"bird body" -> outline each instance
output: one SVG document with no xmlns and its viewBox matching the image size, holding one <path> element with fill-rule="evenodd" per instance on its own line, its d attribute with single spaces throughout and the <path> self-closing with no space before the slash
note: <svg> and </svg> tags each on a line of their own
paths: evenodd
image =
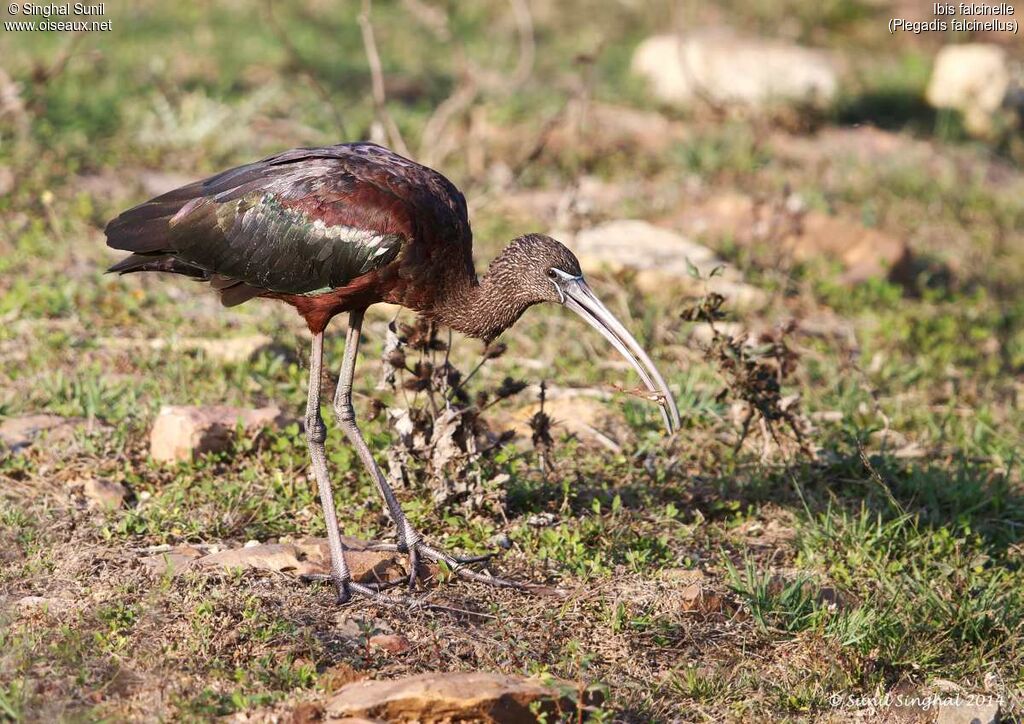
<svg viewBox="0 0 1024 724">
<path fill-rule="evenodd" d="M 443 175 L 374 144 L 360 143 L 287 151 L 188 185 L 126 211 L 107 226 L 108 245 L 135 253 L 111 268 L 111 272 L 168 271 L 207 281 L 218 291 L 224 304 L 230 307 L 256 297 L 273 297 L 295 305 L 313 332 L 322 331 L 333 315 L 385 300 L 421 312 L 431 312 L 439 299 L 476 283 L 472 259 L 472 238 L 464 196 Z"/>
<path fill-rule="evenodd" d="M 396 548 L 410 557 L 410 585 L 415 581 L 420 557 L 442 563 L 464 578 L 500 586 L 524 586 L 465 568 L 476 559 L 460 559 L 427 545 L 411 525 L 356 425 L 351 392 L 364 309 L 377 302 L 396 303 L 466 334 L 491 342 L 534 304 L 551 301 L 570 308 L 601 333 L 628 360 L 662 405 L 662 415 L 670 431 L 679 427 L 679 415 L 665 381 L 640 345 L 591 291 L 572 252 L 553 238 L 531 233 L 512 240 L 491 263 L 487 273 L 478 279 L 473 266 L 472 237 L 465 199 L 458 189 L 439 173 L 372 143 L 355 143 L 287 151 L 181 187 L 124 212 L 106 226 L 107 245 L 133 253 L 110 268 L 109 272 L 171 272 L 210 283 L 228 307 L 262 296 L 282 300 L 295 307 L 313 334 L 306 418 L 307 443 L 327 525 L 333 579 L 341 601 L 352 595 L 379 596 L 374 590 L 351 581 L 338 528 L 325 451 L 326 430 L 321 415 L 321 372 L 324 330 L 335 315 L 349 312 L 349 327 L 334 405 L 335 417 L 375 482 L 398 532 Z"/>
</svg>

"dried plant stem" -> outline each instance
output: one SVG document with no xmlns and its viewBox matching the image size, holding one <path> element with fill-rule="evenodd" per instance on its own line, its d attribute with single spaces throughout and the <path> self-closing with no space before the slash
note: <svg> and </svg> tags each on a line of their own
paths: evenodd
<svg viewBox="0 0 1024 724">
<path fill-rule="evenodd" d="M 401 155 L 411 157 L 410 152 L 397 126 L 386 107 L 386 97 L 382 67 L 371 20 L 372 0 L 362 0 L 362 10 L 358 17 L 364 48 L 371 74 L 372 94 L 377 120 L 383 125 L 392 149 Z"/>
<path fill-rule="evenodd" d="M 311 69 L 309 64 L 291 40 L 288 34 L 279 24 L 273 12 L 273 4 L 268 0 L 266 4 L 266 16 L 270 29 L 286 52 L 290 61 L 310 84 L 321 99 L 331 111 L 335 123 L 342 137 L 348 139 L 348 133 L 343 117 L 335 104 L 331 93 L 318 78 L 316 72 Z"/>
</svg>

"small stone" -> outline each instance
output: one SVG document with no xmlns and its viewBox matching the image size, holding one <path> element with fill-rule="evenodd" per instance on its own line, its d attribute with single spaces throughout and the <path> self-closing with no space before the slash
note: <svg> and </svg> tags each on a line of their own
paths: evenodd
<svg viewBox="0 0 1024 724">
<path fill-rule="evenodd" d="M 186 544 L 173 547 L 167 550 L 154 553 L 145 557 L 140 560 L 141 564 L 151 572 L 160 575 L 170 574 L 177 575 L 190 568 L 193 562 L 205 555 L 201 549 Z"/>
<path fill-rule="evenodd" d="M 0 166 L 0 196 L 5 196 L 13 190 L 15 185 L 15 176 L 9 166 Z"/>
<path fill-rule="evenodd" d="M 378 648 L 392 654 L 397 654 L 405 652 L 411 648 L 411 644 L 408 638 L 401 634 L 375 634 L 369 638 L 368 642 L 371 648 Z"/>
<path fill-rule="evenodd" d="M 74 418 L 65 418 L 57 415 L 47 414 L 35 414 L 9 418 L 0 423 L 0 448 L 5 447 L 13 452 L 18 452 L 32 444 L 37 438 L 44 437 L 49 442 L 65 441 L 71 437 L 75 428 L 82 420 Z"/>
<path fill-rule="evenodd" d="M 340 689 L 326 704 L 326 712 L 329 717 L 358 716 L 394 721 L 484 721 L 502 724 L 525 724 L 535 722 L 539 713 L 562 716 L 575 709 L 577 697 L 564 695 L 559 691 L 536 680 L 485 672 L 458 672 L 454 673 L 430 673 L 393 680 L 367 680 L 351 683 Z M 573 685 L 567 685 L 567 690 L 574 690 Z"/>
<path fill-rule="evenodd" d="M 90 506 L 99 509 L 115 510 L 121 507 L 128 495 L 128 489 L 120 483 L 100 478 L 90 478 L 85 479 L 83 483 L 83 492 Z"/>
<path fill-rule="evenodd" d="M 343 662 L 329 668 L 321 674 L 319 681 L 319 685 L 327 693 L 332 693 L 346 685 L 364 679 L 365 675 L 355 670 L 350 664 Z"/>
<path fill-rule="evenodd" d="M 526 521 L 527 525 L 540 528 L 552 526 L 557 521 L 557 517 L 554 513 L 547 512 L 531 514 Z"/>
<path fill-rule="evenodd" d="M 995 696 L 990 703 L 969 703 L 962 697 L 958 698 L 956 694 L 942 697 L 939 706 L 935 724 L 997 724 L 1000 719 L 1000 706 Z"/>
<path fill-rule="evenodd" d="M 243 547 L 246 548 L 252 548 L 260 545 L 260 541 L 254 539 L 246 542 Z"/>
<path fill-rule="evenodd" d="M 67 609 L 70 604 L 69 600 L 58 598 L 52 598 L 40 596 L 26 596 L 17 600 L 15 605 L 21 613 L 26 613 L 38 611 L 44 611 L 51 614 L 57 614 Z"/>
<path fill-rule="evenodd" d="M 300 702 L 294 706 L 287 721 L 291 724 L 313 724 L 322 720 L 323 714 L 323 706 L 315 702 Z"/>
<path fill-rule="evenodd" d="M 674 568 L 663 569 L 658 575 L 663 579 L 669 581 L 675 581 L 684 582 L 689 584 L 702 582 L 706 579 L 704 573 L 699 569 L 693 569 L 678 567 Z"/>
<path fill-rule="evenodd" d="M 488 541 L 489 545 L 495 546 L 502 549 L 507 550 L 512 547 L 512 541 L 506 533 L 499 533 L 490 537 Z"/>
<path fill-rule="evenodd" d="M 962 43 L 941 48 L 936 58 L 932 75 L 926 93 L 927 100 L 933 107 L 954 109 L 963 113 L 966 129 L 975 135 L 984 136 L 992 131 L 995 116 L 1007 97 L 1011 82 L 1009 60 L 1005 49 L 997 45 L 981 43 Z"/>
<path fill-rule="evenodd" d="M 210 358 L 226 363 L 238 363 L 247 361 L 253 357 L 261 350 L 271 345 L 273 341 L 269 336 L 261 334 L 219 338 L 196 337 L 142 338 L 102 337 L 97 340 L 99 345 L 107 348 L 132 350 L 137 349 L 183 351 L 200 351 Z"/>
<path fill-rule="evenodd" d="M 254 409 L 238 408 L 226 406 L 165 406 L 160 410 L 150 434 L 150 452 L 153 459 L 159 462 L 189 461 L 200 454 L 228 451 L 235 441 L 238 427 L 242 428 L 244 435 L 255 435 L 264 427 L 281 428 L 290 422 L 277 407 L 269 407 Z"/>
<path fill-rule="evenodd" d="M 203 339 L 199 338 L 188 338 L 182 341 L 184 346 L 200 349 L 209 357 L 228 363 L 238 363 L 247 361 L 253 358 L 257 352 L 271 345 L 273 341 L 269 336 L 260 334 L 236 337 Z"/>
</svg>

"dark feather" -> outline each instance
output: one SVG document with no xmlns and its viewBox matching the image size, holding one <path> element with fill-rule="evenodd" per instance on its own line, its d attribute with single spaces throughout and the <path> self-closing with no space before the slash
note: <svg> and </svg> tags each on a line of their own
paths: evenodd
<svg viewBox="0 0 1024 724">
<path fill-rule="evenodd" d="M 206 280 L 209 275 L 204 270 L 197 268 L 171 256 L 165 255 L 155 255 L 133 254 L 110 267 L 109 272 L 127 273 L 148 271 L 169 272 Z"/>
</svg>

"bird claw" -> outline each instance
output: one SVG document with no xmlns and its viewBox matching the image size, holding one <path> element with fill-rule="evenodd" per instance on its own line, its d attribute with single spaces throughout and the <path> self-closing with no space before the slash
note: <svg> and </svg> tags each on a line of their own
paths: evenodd
<svg viewBox="0 0 1024 724">
<path fill-rule="evenodd" d="M 494 551 L 489 553 L 472 556 L 448 556 L 461 565 L 468 565 L 486 562 L 500 555 L 501 551 Z M 364 549 L 371 551 L 390 552 L 409 553 L 409 547 L 393 543 L 373 543 Z"/>
<path fill-rule="evenodd" d="M 439 565 L 443 564 L 455 575 L 461 578 L 497 587 L 510 588 L 525 591 L 533 590 L 529 585 L 479 572 L 466 567 L 467 564 L 477 563 L 488 560 L 496 555 L 492 553 L 484 556 L 456 557 L 428 545 L 421 540 L 409 547 L 410 564 L 414 565 L 420 557 Z M 415 566 L 411 581 L 415 581 Z"/>
<path fill-rule="evenodd" d="M 304 582 L 326 582 L 333 583 L 337 592 L 337 604 L 344 604 L 351 600 L 354 593 L 370 598 L 377 598 L 381 592 L 400 585 L 401 581 L 383 581 L 371 583 L 358 583 L 350 580 L 338 582 L 332 574 L 309 573 L 298 576 Z"/>
<path fill-rule="evenodd" d="M 496 552 L 473 556 L 454 556 L 432 547 L 421 540 L 413 544 L 376 543 L 368 547 L 368 550 L 395 552 L 407 554 L 409 561 L 409 590 L 415 590 L 420 564 L 422 560 L 445 566 L 454 574 L 464 579 L 493 586 L 511 588 L 527 591 L 534 590 L 532 586 L 494 576 L 469 569 L 465 566 L 489 561 L 500 553 Z"/>
</svg>

